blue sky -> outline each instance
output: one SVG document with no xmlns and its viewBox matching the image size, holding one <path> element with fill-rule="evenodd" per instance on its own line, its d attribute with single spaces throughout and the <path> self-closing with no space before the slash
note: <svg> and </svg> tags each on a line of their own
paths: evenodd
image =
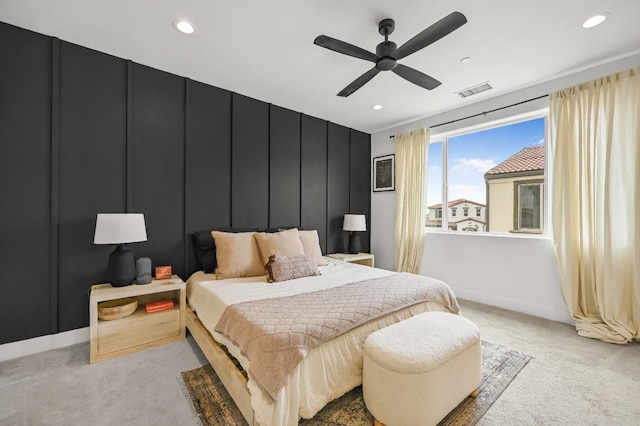
<svg viewBox="0 0 640 426">
<path fill-rule="evenodd" d="M 463 198 L 485 204 L 486 200 L 484 175 L 487 171 L 526 147 L 539 146 L 544 144 L 544 118 L 530 120 L 455 137 L 449 139 L 449 156 L 448 161 L 449 177 L 448 182 L 449 192 L 448 197 L 449 201 Z M 442 142 L 430 143 L 429 151 L 427 205 L 442 203 Z"/>
</svg>

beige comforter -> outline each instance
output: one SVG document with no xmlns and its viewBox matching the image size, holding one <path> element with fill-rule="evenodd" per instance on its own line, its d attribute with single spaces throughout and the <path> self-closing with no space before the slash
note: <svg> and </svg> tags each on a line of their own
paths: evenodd
<svg viewBox="0 0 640 426">
<path fill-rule="evenodd" d="M 245 302 L 227 306 L 214 330 L 225 336 L 237 345 L 250 362 L 249 373 L 269 400 L 275 400 L 287 377 L 310 350 L 369 321 L 422 302 L 437 302 L 456 314 L 460 311 L 455 296 L 447 285 L 436 279 L 419 275 L 403 273 L 362 281 L 324 290 L 290 296 Z"/>
</svg>

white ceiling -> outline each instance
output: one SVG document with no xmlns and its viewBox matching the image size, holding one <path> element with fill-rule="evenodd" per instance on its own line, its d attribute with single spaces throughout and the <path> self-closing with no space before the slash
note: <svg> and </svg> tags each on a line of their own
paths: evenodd
<svg viewBox="0 0 640 426">
<path fill-rule="evenodd" d="M 409 121 L 429 116 L 545 81 L 566 73 L 636 53 L 640 50 L 640 1 L 636 0 L 447 0 L 268 0 L 182 0 L 0 0 L 0 20 L 21 27 L 189 78 L 370 133 Z M 349 57 L 314 45 L 316 35 L 324 34 L 372 51 L 384 38 L 378 34 L 378 21 L 393 17 L 397 26 L 390 39 L 400 45 L 455 9 L 467 17 L 468 23 L 439 41 L 398 62 L 442 80 L 442 85 L 431 92 L 414 85 L 391 72 L 381 73 L 350 97 L 342 98 L 335 94 L 371 67 L 370 62 Z M 455 92 L 489 80 L 496 89 L 462 100 Z M 188 18 L 198 29 L 189 37 L 178 32 L 171 25 L 176 18 Z M 612 15 L 600 26 L 590 29 L 581 28 L 584 19 L 598 12 L 608 12 Z M 385 107 L 377 112 L 369 107 L 380 103 Z M 462 57 L 472 57 L 471 63 L 461 64 Z"/>
</svg>

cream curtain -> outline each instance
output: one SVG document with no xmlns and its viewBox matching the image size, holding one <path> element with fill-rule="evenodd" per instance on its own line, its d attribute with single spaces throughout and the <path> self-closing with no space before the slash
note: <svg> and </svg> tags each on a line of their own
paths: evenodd
<svg viewBox="0 0 640 426">
<path fill-rule="evenodd" d="M 396 181 L 396 212 L 395 235 L 396 271 L 418 273 L 423 250 L 426 214 L 426 188 L 428 151 L 429 129 L 422 128 L 417 130 L 401 134 L 395 137 L 396 147 L 395 157 Z"/>
<path fill-rule="evenodd" d="M 550 96 L 552 173 L 552 224 L 563 295 L 580 335 L 613 343 L 624 343 L 640 340 L 640 66 L 627 71 L 612 75 L 554 93 Z"/>
</svg>

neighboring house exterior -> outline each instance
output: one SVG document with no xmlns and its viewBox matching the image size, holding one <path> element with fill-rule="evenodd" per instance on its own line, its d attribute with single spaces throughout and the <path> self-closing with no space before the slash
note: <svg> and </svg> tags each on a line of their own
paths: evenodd
<svg viewBox="0 0 640 426">
<path fill-rule="evenodd" d="M 487 209 L 487 232 L 518 232 L 541 233 L 544 228 L 543 202 L 544 198 L 544 174 L 545 152 L 544 146 L 538 146 L 525 148 L 485 173 Z"/>
<path fill-rule="evenodd" d="M 467 231 L 482 232 L 486 231 L 485 221 L 486 205 L 465 199 L 458 199 L 449 202 L 447 210 L 448 228 L 455 231 Z M 428 213 L 426 223 L 427 227 L 442 227 L 442 204 L 428 206 Z"/>
</svg>

